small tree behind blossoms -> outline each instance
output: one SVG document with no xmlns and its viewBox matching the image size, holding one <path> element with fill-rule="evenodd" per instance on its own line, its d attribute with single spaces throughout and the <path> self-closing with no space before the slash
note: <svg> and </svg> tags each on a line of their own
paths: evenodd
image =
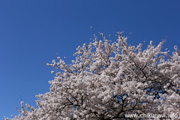
<svg viewBox="0 0 180 120">
<path fill-rule="evenodd" d="M 34 108 L 29 105 L 24 106 L 24 102 L 21 102 L 21 108 L 19 116 L 17 116 L 12 120 L 118 120 L 131 119 L 126 117 L 125 114 L 148 114 L 146 113 L 157 114 L 170 115 L 171 113 L 176 114 L 180 114 L 180 53 L 176 45 L 174 48 L 176 50 L 171 55 L 166 51 L 162 51 L 161 48 L 164 42 L 161 42 L 155 47 L 151 41 L 147 48 L 143 50 L 141 48 L 142 44 L 135 46 L 131 46 L 126 42 L 127 38 L 123 37 L 121 33 L 118 33 L 118 39 L 114 42 L 108 41 L 102 33 L 103 40 L 98 40 L 95 34 L 94 40 L 87 45 L 84 43 L 82 47 L 78 46 L 76 54 L 75 52 L 76 59 L 72 60 L 72 64 L 68 65 L 59 57 L 57 57 L 57 61 L 53 60 L 51 64 L 46 65 L 54 67 L 59 70 L 56 72 L 52 71 L 55 75 L 54 80 L 48 82 L 51 84 L 50 91 L 44 94 L 37 95 L 38 100 L 36 102 L 38 107 Z M 171 119 L 176 119 L 171 116 Z"/>
</svg>

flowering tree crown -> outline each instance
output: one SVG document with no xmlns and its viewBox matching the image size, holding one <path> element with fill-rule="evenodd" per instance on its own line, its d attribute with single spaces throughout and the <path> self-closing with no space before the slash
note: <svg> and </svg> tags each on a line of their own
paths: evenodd
<svg viewBox="0 0 180 120">
<path fill-rule="evenodd" d="M 38 100 L 36 100 L 38 108 L 35 108 L 29 105 L 25 105 L 29 110 L 26 109 L 23 102 L 21 104 L 22 108 L 19 115 L 14 118 L 14 120 L 112 120 L 127 119 L 124 114 L 138 113 L 136 114 L 147 113 L 157 113 L 166 115 L 170 113 L 180 113 L 180 92 L 179 88 L 180 84 L 180 53 L 176 45 L 174 48 L 176 50 L 170 56 L 167 51 L 162 51 L 161 48 L 164 42 L 160 42 L 157 46 L 153 46 L 152 40 L 145 51 L 141 49 L 142 43 L 135 47 L 136 46 L 131 46 L 126 42 L 127 38 L 122 36 L 122 35 L 119 31 L 117 41 L 111 42 L 101 33 L 103 40 L 98 40 L 95 34 L 94 41 L 87 44 L 82 44 L 84 46 L 76 48 L 77 52 L 75 53 L 76 59 L 72 60 L 72 64 L 68 65 L 59 57 L 56 58 L 59 60 L 53 60 L 51 64 L 46 65 L 54 67 L 59 70 L 57 72 L 51 71 L 55 75 L 54 80 L 48 82 L 51 84 L 50 91 L 44 94 L 37 95 Z"/>
</svg>

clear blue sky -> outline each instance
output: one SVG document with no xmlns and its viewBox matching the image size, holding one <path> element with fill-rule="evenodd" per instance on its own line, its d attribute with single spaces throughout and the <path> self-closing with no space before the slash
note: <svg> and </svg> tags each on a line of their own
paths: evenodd
<svg viewBox="0 0 180 120">
<path fill-rule="evenodd" d="M 166 35 L 168 38 L 165 46 L 172 50 L 173 46 L 176 44 L 180 47 L 180 1 L 178 0 L 120 0 L 43 0 L 1 0 L 0 3 L 0 83 L 1 81 L 0 93 L 1 97 L 0 102 L 0 120 L 6 116 L 10 117 L 11 114 L 15 115 L 19 112 L 14 108 L 16 107 L 20 108 L 20 103 L 21 99 L 35 107 L 35 95 L 49 91 L 49 86 L 48 81 L 53 79 L 53 75 L 50 73 L 51 69 L 45 64 L 48 62 L 50 63 L 52 59 L 56 58 L 56 53 L 59 53 L 60 57 L 66 57 L 67 63 L 71 60 L 76 47 L 84 42 L 88 42 L 90 37 L 93 37 L 93 32 L 89 29 L 92 25 L 96 32 L 102 32 L 106 35 L 110 34 L 114 35 L 118 31 L 116 27 L 127 35 L 131 32 L 129 43 L 134 44 L 145 41 L 146 46 L 148 41 L 153 40 L 156 44 L 162 40 Z"/>
</svg>

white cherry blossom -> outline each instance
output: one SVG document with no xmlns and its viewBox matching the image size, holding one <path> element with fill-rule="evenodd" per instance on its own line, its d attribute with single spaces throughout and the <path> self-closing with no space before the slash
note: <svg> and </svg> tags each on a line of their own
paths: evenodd
<svg viewBox="0 0 180 120">
<path fill-rule="evenodd" d="M 152 40 L 146 49 L 142 50 L 142 44 L 140 43 L 137 47 L 128 45 L 127 38 L 122 36 L 122 33 L 118 32 L 118 39 L 113 43 L 106 39 L 104 35 L 102 35 L 103 40 L 99 40 L 96 36 L 92 43 L 90 41 L 89 45 L 83 44 L 83 46 L 76 49 L 75 58 L 69 66 L 66 62 L 57 56 L 57 60 L 53 60 L 51 64 L 46 64 L 49 66 L 54 67 L 59 70 L 57 72 L 51 71 L 55 76 L 54 80 L 48 82 L 51 84 L 50 91 L 46 93 L 37 95 L 37 99 L 36 102 L 38 107 L 36 108 L 29 105 L 24 106 L 24 102 L 21 102 L 21 106 L 20 114 L 11 120 L 121 120 L 126 119 L 125 114 L 137 113 L 141 114 L 152 113 L 169 115 L 170 113 L 179 114 L 180 112 L 180 54 L 177 46 L 174 47 L 175 51 L 171 55 L 166 51 L 160 50 L 165 42 L 160 42 L 157 46 L 153 45 Z"/>
</svg>

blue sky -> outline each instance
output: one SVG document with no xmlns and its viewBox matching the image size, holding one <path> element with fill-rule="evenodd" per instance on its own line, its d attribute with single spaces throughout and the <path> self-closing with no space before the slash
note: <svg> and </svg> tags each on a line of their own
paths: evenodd
<svg viewBox="0 0 180 120">
<path fill-rule="evenodd" d="M 16 107 L 20 108 L 20 101 L 22 100 L 29 104 L 36 106 L 34 101 L 36 100 L 35 95 L 49 91 L 49 86 L 48 81 L 52 80 L 53 76 L 50 72 L 52 68 L 46 67 L 46 63 L 51 61 L 57 57 L 56 53 L 58 53 L 60 57 L 66 57 L 65 60 L 69 63 L 73 58 L 73 54 L 77 46 L 90 41 L 89 38 L 93 38 L 93 33 L 90 29 L 91 25 L 97 33 L 102 31 L 105 35 L 112 34 L 113 37 L 118 30 L 122 31 L 129 36 L 128 43 L 137 45 L 140 42 L 146 41 L 146 45 L 152 39 L 156 45 L 158 43 L 168 35 L 167 43 L 164 46 L 172 50 L 174 45 L 178 45 L 180 49 L 180 0 L 153 0 L 149 1 L 141 0 L 68 0 L 52 0 L 54 1 L 46 0 L 1 0 L 0 3 L 0 80 L 1 84 L 0 91 L 1 96 L 0 103 L 0 120 L 4 118 L 4 116 L 10 117 L 11 114 L 16 116 L 19 112 L 14 108 Z M 130 37 L 128 33 L 132 33 Z"/>
</svg>

